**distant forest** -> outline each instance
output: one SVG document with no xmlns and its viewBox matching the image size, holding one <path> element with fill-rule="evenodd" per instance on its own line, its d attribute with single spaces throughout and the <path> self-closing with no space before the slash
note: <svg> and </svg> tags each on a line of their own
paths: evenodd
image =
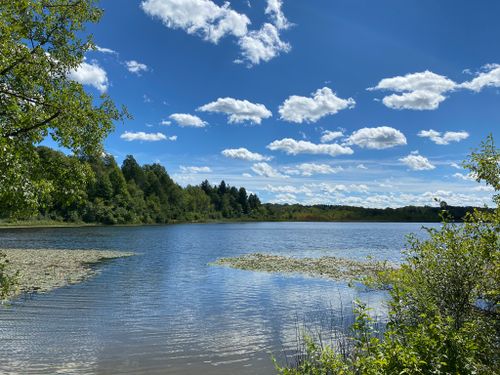
<svg viewBox="0 0 500 375">
<path fill-rule="evenodd" d="M 98 158 L 82 160 L 45 147 L 38 147 L 37 152 L 46 177 L 54 186 L 53 192 L 36 213 L 27 219 L 33 219 L 106 224 L 147 224 L 219 220 L 290 221 L 368 221 L 435 222 L 440 221 L 440 213 L 443 207 L 418 207 L 414 206 L 380 209 L 333 205 L 316 205 L 312 206 L 279 204 L 262 204 L 258 196 L 254 194 L 248 194 L 245 188 L 230 186 L 223 181 L 218 185 L 212 185 L 206 180 L 199 185 L 182 187 L 172 180 L 163 166 L 156 164 L 140 166 L 132 156 L 127 156 L 120 168 L 112 156 L 108 155 Z M 461 219 L 472 207 L 446 207 L 455 219 Z M 82 174 L 82 165 L 93 177 L 89 183 L 75 183 L 74 175 Z M 61 170 L 65 171 L 66 175 L 61 175 Z"/>
</svg>

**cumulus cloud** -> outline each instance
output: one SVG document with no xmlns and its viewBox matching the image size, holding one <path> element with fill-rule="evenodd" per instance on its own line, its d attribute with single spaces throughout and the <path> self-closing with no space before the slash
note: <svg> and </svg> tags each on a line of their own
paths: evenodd
<svg viewBox="0 0 500 375">
<path fill-rule="evenodd" d="M 423 156 L 418 154 L 418 152 L 412 152 L 412 153 L 403 158 L 399 159 L 399 160 L 405 164 L 412 170 L 418 171 L 425 170 L 430 170 L 435 169 L 435 167 L 427 158 Z"/>
<path fill-rule="evenodd" d="M 407 140 L 403 133 L 396 129 L 386 126 L 380 126 L 382 127 L 366 128 L 360 129 L 352 133 L 346 140 L 346 144 L 351 145 L 356 145 L 363 148 L 374 149 L 384 149 L 407 144 Z"/>
<path fill-rule="evenodd" d="M 266 62 L 276 57 L 282 53 L 288 53 L 291 49 L 291 45 L 281 39 L 280 31 L 288 29 L 291 25 L 285 16 L 282 10 L 282 0 L 268 0 L 265 12 L 271 19 L 272 23 L 265 23 L 259 30 L 249 31 L 246 35 L 241 37 L 238 43 L 241 49 L 241 54 L 243 58 L 234 61 L 238 63 L 247 61 L 249 66 L 255 65 L 261 62 Z"/>
<path fill-rule="evenodd" d="M 179 113 L 175 113 L 171 115 L 170 114 L 169 118 L 175 121 L 179 126 L 184 127 L 193 127 L 200 128 L 204 127 L 208 124 L 207 123 L 197 116 L 189 114 Z M 169 122 L 168 126 L 171 123 Z"/>
<path fill-rule="evenodd" d="M 125 140 L 128 141 L 133 141 L 137 140 L 142 141 L 157 141 L 166 140 L 167 138 L 164 134 L 159 132 L 155 133 L 135 132 L 131 132 L 127 131 L 121 135 L 120 138 Z"/>
<path fill-rule="evenodd" d="M 291 155 L 304 154 L 321 154 L 333 156 L 353 154 L 353 150 L 349 147 L 336 144 L 315 144 L 311 142 L 302 140 L 298 141 L 290 138 L 286 138 L 279 140 L 275 140 L 266 147 L 272 151 L 279 150 Z"/>
<path fill-rule="evenodd" d="M 457 132 L 453 131 L 448 131 L 443 134 L 440 132 L 439 132 L 432 129 L 428 130 L 423 130 L 416 134 L 420 137 L 425 137 L 431 139 L 435 143 L 439 145 L 447 145 L 451 142 L 459 142 L 469 137 L 469 133 L 465 131 L 461 131 Z"/>
<path fill-rule="evenodd" d="M 343 136 L 344 135 L 342 131 L 331 131 L 325 130 L 327 131 L 324 131 L 322 136 L 320 140 L 322 144 L 323 143 L 327 143 L 332 141 Z"/>
<path fill-rule="evenodd" d="M 258 64 L 261 62 L 266 62 L 276 57 L 281 53 L 288 53 L 291 49 L 290 44 L 281 40 L 279 32 L 277 27 L 269 23 L 265 23 L 260 30 L 251 31 L 246 35 L 240 38 L 239 43 L 241 50 L 242 57 L 249 63 L 249 66 Z M 235 60 L 238 62 L 243 62 L 240 60 Z"/>
<path fill-rule="evenodd" d="M 259 162 L 261 163 L 255 163 L 251 168 L 256 174 L 262 176 L 272 178 L 280 178 L 289 177 L 282 174 L 275 169 L 267 163 L 263 162 Z"/>
<path fill-rule="evenodd" d="M 465 82 L 460 85 L 460 87 L 479 92 L 484 88 L 489 87 L 500 87 L 500 64 L 489 64 L 484 66 L 481 72 L 479 72 L 475 78 L 470 81 Z"/>
<path fill-rule="evenodd" d="M 221 113 L 228 115 L 229 123 L 241 123 L 247 121 L 257 124 L 261 124 L 262 120 L 271 117 L 272 113 L 262 104 L 252 103 L 247 100 L 241 100 L 227 97 L 225 98 L 219 98 L 214 102 L 209 103 L 198 108 L 199 111 Z"/>
<path fill-rule="evenodd" d="M 170 136 L 167 138 L 171 141 L 175 141 L 179 138 L 178 137 L 177 135 L 172 135 L 174 136 Z"/>
<path fill-rule="evenodd" d="M 389 90 L 398 93 L 384 97 L 382 101 L 387 107 L 395 109 L 430 110 L 435 110 L 447 98 L 444 94 L 453 90 L 458 87 L 457 83 L 444 76 L 426 70 L 426 71 L 388 78 L 383 79 L 374 87 L 367 90 Z"/>
<path fill-rule="evenodd" d="M 336 114 L 341 110 L 354 107 L 356 103 L 353 98 L 344 99 L 338 97 L 329 87 L 324 87 L 312 93 L 312 97 L 306 97 L 294 95 L 290 96 L 279 108 L 280 118 L 286 121 L 298 123 L 309 122 L 315 122 L 324 116 Z"/>
<path fill-rule="evenodd" d="M 92 86 L 102 93 L 106 91 L 109 85 L 106 71 L 98 65 L 97 61 L 93 61 L 90 63 L 83 61 L 78 67 L 70 71 L 68 75 L 68 78 L 84 85 L 88 85 Z"/>
<path fill-rule="evenodd" d="M 154 18 L 160 19 L 167 27 L 175 29 L 181 29 L 190 34 L 200 35 L 204 39 L 215 44 L 223 37 L 229 34 L 240 38 L 248 33 L 248 26 L 251 22 L 247 16 L 239 13 L 230 8 L 229 1 L 220 6 L 209 0 L 145 0 L 140 4 L 145 13 Z"/>
<path fill-rule="evenodd" d="M 272 159 L 272 157 L 262 155 L 258 153 L 252 152 L 245 148 L 238 148 L 236 149 L 226 149 L 221 152 L 222 155 L 229 158 L 250 161 L 268 161 Z"/>
<path fill-rule="evenodd" d="M 290 174 L 299 174 L 305 176 L 311 176 L 315 174 L 334 174 L 339 172 L 344 169 L 341 167 L 333 167 L 327 164 L 307 163 L 297 164 L 295 167 L 285 169 L 285 173 Z"/>
<path fill-rule="evenodd" d="M 134 60 L 129 60 L 131 61 L 126 61 L 125 64 L 129 72 L 139 75 L 142 73 L 140 72 L 144 72 L 148 71 L 148 69 L 147 65 L 138 62 Z"/>
<path fill-rule="evenodd" d="M 249 66 L 268 61 L 282 53 L 288 52 L 291 48 L 289 44 L 281 40 L 280 31 L 289 28 L 290 24 L 282 11 L 282 2 L 278 0 L 268 0 L 265 12 L 271 19 L 271 23 L 265 23 L 259 30 L 249 30 L 250 20 L 247 16 L 232 9 L 229 2 L 219 5 L 210 0 L 146 0 L 141 3 L 142 9 L 151 17 L 160 19 L 168 28 L 181 29 L 188 33 L 201 36 L 204 40 L 217 44 L 219 40 L 227 35 L 231 35 L 237 38 L 241 51 L 242 59 L 235 60 L 235 62 L 248 62 Z"/>
<path fill-rule="evenodd" d="M 284 14 L 282 10 L 282 6 L 283 4 L 282 0 L 268 0 L 266 9 L 265 13 L 270 16 L 273 22 L 277 29 L 281 30 L 288 29 L 291 25 Z"/>
<path fill-rule="evenodd" d="M 368 169 L 364 164 L 358 164 L 356 167 L 356 168 L 365 170 Z"/>
<path fill-rule="evenodd" d="M 180 166 L 179 168 L 182 172 L 183 173 L 190 173 L 194 174 L 201 173 L 208 173 L 212 172 L 212 169 L 210 167 L 206 166 L 200 166 L 202 167 L 194 166 Z"/>
</svg>

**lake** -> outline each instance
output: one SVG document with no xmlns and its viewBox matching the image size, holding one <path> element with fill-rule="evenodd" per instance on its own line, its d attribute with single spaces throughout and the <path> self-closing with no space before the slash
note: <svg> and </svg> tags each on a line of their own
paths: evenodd
<svg viewBox="0 0 500 375">
<path fill-rule="evenodd" d="M 406 234 L 419 232 L 423 236 L 420 223 L 232 223 L 228 224 L 194 224 L 161 226 L 7 229 L 0 230 L 0 248 L 45 248 L 122 250 L 137 252 L 138 256 L 110 261 L 99 266 L 102 272 L 86 282 L 49 292 L 17 299 L 9 306 L 0 308 L 0 374 L 274 374 L 271 353 L 280 356 L 283 350 L 292 351 L 296 344 L 297 322 L 305 322 L 311 326 L 323 326 L 322 320 L 332 311 L 348 307 L 355 297 L 365 301 L 380 315 L 384 315 L 384 294 L 350 287 L 346 283 L 297 275 L 283 275 L 238 270 L 207 265 L 216 259 L 255 252 L 267 252 L 280 255 L 317 257 L 327 255 L 361 259 L 371 257 L 400 262 Z"/>
</svg>

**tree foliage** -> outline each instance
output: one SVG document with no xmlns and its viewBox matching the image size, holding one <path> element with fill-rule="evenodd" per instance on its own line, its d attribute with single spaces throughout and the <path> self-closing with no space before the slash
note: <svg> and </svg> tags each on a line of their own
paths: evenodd
<svg viewBox="0 0 500 375">
<path fill-rule="evenodd" d="M 98 22 L 103 12 L 96 5 L 96 0 L 10 0 L 0 2 L 0 199 L 2 211 L 27 213 L 35 211 L 45 199 L 56 191 L 54 184 L 50 184 L 40 172 L 43 161 L 37 153 L 35 146 L 47 137 L 51 137 L 58 145 L 69 150 L 77 156 L 88 155 L 99 155 L 102 151 L 102 141 L 113 128 L 113 121 L 121 119 L 126 113 L 117 109 L 111 99 L 104 94 L 97 98 L 86 92 L 80 84 L 69 79 L 69 73 L 83 63 L 85 52 L 93 47 L 91 36 L 81 39 L 86 24 Z M 85 170 L 76 174 L 77 180 L 85 175 Z M 72 178 L 73 174 L 67 173 L 64 178 Z"/>
<path fill-rule="evenodd" d="M 500 214 L 499 206 L 500 173 L 500 150 L 495 147 L 492 137 L 488 137 L 479 150 L 473 152 L 465 164 L 477 179 L 484 182 L 495 190 L 494 200 L 496 207 L 492 210 L 476 210 L 466 215 L 464 224 L 450 223 L 450 213 L 444 210 L 442 227 L 438 229 L 428 229 L 428 239 L 420 240 L 414 237 L 410 238 L 405 261 L 398 272 L 383 273 L 373 282 L 390 286 L 389 320 L 382 340 L 374 332 L 372 321 L 364 305 L 357 310 L 357 320 L 353 328 L 353 349 L 345 356 L 329 348 L 323 348 L 313 343 L 308 343 L 308 359 L 294 367 L 278 368 L 279 373 L 289 375 L 312 374 L 497 374 L 500 367 Z"/>
<path fill-rule="evenodd" d="M 67 155 L 43 146 L 36 147 L 31 160 L 36 160 L 37 168 L 31 171 L 30 179 L 37 181 L 44 186 L 44 191 L 35 191 L 37 204 L 37 208 L 24 213 L 12 207 L 15 203 L 5 195 L 0 195 L 0 218 L 23 219 L 33 219 L 110 224 L 167 223 L 171 222 L 231 219 L 269 221 L 419 221 L 424 222 L 439 221 L 440 207 L 409 207 L 379 209 L 358 207 L 318 205 L 314 206 L 262 204 L 258 196 L 242 187 L 238 188 L 230 186 L 223 181 L 218 185 L 212 185 L 206 180 L 198 186 L 188 186 L 184 189 L 174 182 L 163 167 L 157 164 L 140 166 L 132 156 L 127 156 L 120 167 L 111 155 L 83 156 Z M 474 210 L 470 207 L 454 207 L 446 206 L 458 221 Z"/>
</svg>

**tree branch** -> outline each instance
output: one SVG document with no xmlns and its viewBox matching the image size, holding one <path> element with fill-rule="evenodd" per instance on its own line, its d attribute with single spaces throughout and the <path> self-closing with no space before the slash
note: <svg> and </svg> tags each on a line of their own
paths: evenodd
<svg viewBox="0 0 500 375">
<path fill-rule="evenodd" d="M 19 129 L 10 133 L 2 135 L 3 138 L 7 138 L 16 137 L 22 134 L 25 134 L 31 131 L 39 128 L 49 123 L 55 119 L 62 113 L 61 112 L 60 109 L 56 112 L 46 119 L 31 126 L 26 128 Z"/>
</svg>

